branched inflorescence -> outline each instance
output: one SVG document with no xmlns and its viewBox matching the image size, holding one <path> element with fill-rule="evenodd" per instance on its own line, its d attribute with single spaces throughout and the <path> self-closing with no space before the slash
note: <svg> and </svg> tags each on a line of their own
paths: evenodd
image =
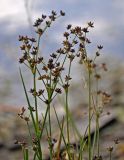
<svg viewBox="0 0 124 160">
<path fill-rule="evenodd" d="M 60 148 L 62 140 L 66 149 L 67 155 L 69 159 L 73 159 L 71 151 L 70 122 L 69 100 L 68 99 L 70 83 L 72 79 L 71 74 L 71 70 L 72 64 L 75 58 L 78 58 L 80 63 L 83 64 L 87 72 L 88 78 L 88 95 L 89 93 L 88 108 L 88 150 L 89 160 L 92 160 L 94 156 L 94 146 L 97 145 L 97 155 L 96 157 L 100 158 L 99 147 L 99 119 L 101 112 L 99 105 L 98 98 L 99 96 L 102 101 L 103 106 L 111 100 L 111 96 L 105 92 L 98 89 L 98 83 L 102 76 L 98 72 L 99 68 L 101 68 L 105 71 L 107 71 L 106 63 L 102 63 L 100 66 L 95 63 L 96 58 L 100 56 L 100 50 L 104 47 L 98 44 L 97 49 L 93 59 L 89 56 L 86 49 L 87 45 L 91 43 L 87 35 L 90 29 L 94 27 L 94 25 L 91 21 L 87 23 L 86 27 L 82 27 L 78 26 L 73 27 L 71 24 L 67 25 L 66 30 L 63 35 L 64 39 L 62 43 L 62 47 L 58 49 L 53 53 L 51 53 L 48 60 L 45 60 L 44 57 L 40 56 L 40 41 L 44 33 L 52 24 L 57 19 L 61 16 L 65 16 L 65 13 L 61 10 L 59 15 L 54 11 L 52 11 L 50 16 L 43 15 L 37 19 L 33 26 L 34 26 L 37 35 L 37 39 L 31 37 L 25 36 L 19 36 L 19 41 L 23 44 L 21 44 L 20 48 L 23 54 L 21 58 L 19 59 L 19 63 L 23 64 L 30 70 L 32 74 L 33 85 L 28 94 L 25 84 L 21 70 L 20 71 L 21 78 L 25 93 L 28 105 L 29 116 L 25 116 L 25 108 L 23 107 L 18 115 L 22 119 L 26 120 L 29 131 L 30 140 L 31 140 L 30 144 L 34 152 L 33 156 L 34 160 L 43 160 L 44 155 L 41 144 L 44 132 L 47 133 L 47 137 L 50 158 L 51 160 L 55 158 L 59 160 L 60 158 L 65 159 L 65 157 L 60 157 Z M 62 124 L 59 120 L 55 108 L 54 108 L 60 132 L 60 136 L 59 141 L 52 137 L 51 109 L 53 100 L 55 99 L 57 95 L 61 94 L 63 91 L 65 94 L 65 108 L 66 114 L 63 119 Z M 96 131 L 94 139 L 93 148 L 91 142 L 91 121 L 94 114 L 96 118 Z M 46 105 L 46 109 L 45 114 L 41 117 L 39 117 L 38 110 L 38 101 L 41 101 Z M 22 146 L 24 158 L 24 160 L 28 160 L 28 154 L 27 143 L 19 142 Z M 83 159 L 82 154 L 86 142 L 80 138 L 80 149 L 78 157 L 79 160 Z M 96 81 L 96 90 L 95 99 L 92 93 L 93 93 L 92 86 L 92 78 L 94 77 Z M 28 95 L 29 93 L 32 94 L 34 101 L 34 106 L 30 102 Z M 65 136 L 63 128 L 64 123 L 66 123 L 66 138 Z M 34 132 L 32 133 L 29 122 L 32 122 L 33 126 Z M 58 142 L 58 148 L 54 151 L 54 144 Z M 38 90 L 37 84 L 38 80 L 42 86 Z M 68 63 L 68 67 L 67 65 L 65 69 L 65 64 L 66 60 Z M 44 28 L 41 27 L 43 23 Z"/>
</svg>

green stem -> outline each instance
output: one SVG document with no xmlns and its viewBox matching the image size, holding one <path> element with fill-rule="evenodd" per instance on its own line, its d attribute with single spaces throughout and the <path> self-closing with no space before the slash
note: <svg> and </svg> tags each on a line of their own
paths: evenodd
<svg viewBox="0 0 124 160">
<path fill-rule="evenodd" d="M 67 131 L 67 136 L 68 144 L 70 144 L 70 140 L 69 129 L 69 115 L 68 102 L 68 88 L 65 92 L 66 96 L 66 117 Z"/>
<path fill-rule="evenodd" d="M 66 99 L 66 119 L 67 123 L 66 121 L 67 125 L 67 137 L 68 143 L 70 146 L 70 140 L 69 127 L 69 112 L 68 99 L 68 89 L 69 88 L 65 89 Z M 68 78 L 70 76 L 71 68 L 71 60 L 70 60 L 68 74 Z M 68 83 L 68 82 L 67 81 L 67 83 Z"/>
<path fill-rule="evenodd" d="M 110 160 L 112 160 L 112 152 L 110 150 Z"/>
<path fill-rule="evenodd" d="M 52 145 L 51 137 L 47 128 L 47 125 L 46 127 L 46 131 L 48 139 L 49 148 L 50 154 L 50 160 L 52 160 L 53 155 L 51 154 L 53 154 L 53 150 Z"/>
<path fill-rule="evenodd" d="M 99 158 L 99 147 L 100 149 L 99 144 L 99 114 L 97 117 L 97 152 Z"/>
<path fill-rule="evenodd" d="M 47 107 L 44 118 L 43 123 L 41 130 L 40 139 L 42 138 L 43 132 L 45 126 L 48 113 L 49 109 L 49 107 Z"/>
<path fill-rule="evenodd" d="M 32 136 L 29 124 L 27 121 L 27 125 L 29 134 L 30 140 L 32 146 L 33 148 Z"/>
<path fill-rule="evenodd" d="M 64 134 L 63 134 L 63 128 L 61 127 L 59 120 L 56 110 L 55 110 L 55 107 L 53 107 L 55 112 L 56 118 L 57 118 L 57 122 L 58 122 L 59 128 L 60 129 L 61 135 L 63 139 L 63 141 L 68 155 L 69 160 L 71 160 L 71 156 L 70 156 L 70 150 L 69 150 L 68 144 L 66 143 L 65 137 L 64 137 Z M 63 119 L 63 122 L 64 122 L 64 119 Z M 64 118 L 64 117 L 63 117 Z M 63 124 L 64 125 L 64 124 Z"/>
<path fill-rule="evenodd" d="M 38 153 L 41 160 L 42 158 L 42 154 L 40 141 L 39 130 L 39 124 L 38 111 L 37 98 L 36 94 L 34 97 L 35 101 L 35 114 L 36 118 L 35 116 L 36 120 L 36 133 L 38 141 Z M 36 67 L 35 65 L 35 70 L 33 75 L 34 87 L 35 92 L 37 90 L 36 83 Z"/>
<path fill-rule="evenodd" d="M 52 135 L 51 126 L 51 119 L 50 108 L 50 104 L 48 104 L 49 111 L 48 114 L 49 118 L 48 116 L 49 120 L 49 131 L 50 139 Z"/>
<path fill-rule="evenodd" d="M 88 74 L 89 78 L 88 76 L 89 86 L 89 102 L 88 115 L 88 122 L 89 124 L 88 127 L 89 125 L 88 130 L 88 150 L 89 156 L 89 160 L 91 160 L 91 73 L 90 69 L 88 70 Z"/>
<path fill-rule="evenodd" d="M 19 67 L 20 73 L 20 74 L 23 86 L 26 98 L 28 105 L 31 117 L 33 124 L 33 126 L 36 134 L 36 128 L 34 116 L 32 110 L 32 109 L 28 96 L 25 84 L 22 74 L 21 69 Z"/>
<path fill-rule="evenodd" d="M 99 158 L 99 147 L 100 149 L 99 144 L 99 114 L 98 101 L 98 96 L 97 94 L 96 96 L 96 127 L 97 137 L 96 142 L 97 140 L 97 152 Z M 99 84 L 97 79 L 96 82 L 96 95 L 97 93 L 98 92 L 98 88 Z M 96 72 L 96 71 L 95 70 L 95 72 Z"/>
<path fill-rule="evenodd" d="M 36 95 L 34 96 L 35 102 L 35 112 L 36 120 L 36 124 L 37 132 L 39 132 L 39 128 L 38 115 L 38 111 L 37 100 L 37 96 Z M 34 85 L 34 89 L 36 92 L 36 71 L 33 76 Z"/>
</svg>

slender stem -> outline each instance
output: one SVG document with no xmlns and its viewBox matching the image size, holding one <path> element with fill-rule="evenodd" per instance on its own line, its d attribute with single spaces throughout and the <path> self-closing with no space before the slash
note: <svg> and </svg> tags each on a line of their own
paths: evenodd
<svg viewBox="0 0 124 160">
<path fill-rule="evenodd" d="M 47 107 L 44 118 L 41 130 L 40 139 L 42 138 L 43 132 L 45 126 L 48 113 L 49 109 L 49 107 Z"/>
<path fill-rule="evenodd" d="M 52 135 L 51 126 L 51 117 L 50 110 L 51 112 L 50 108 L 50 104 L 48 104 L 49 111 L 48 114 L 49 118 L 48 116 L 49 120 L 49 131 L 50 139 Z"/>
<path fill-rule="evenodd" d="M 88 73 L 89 78 L 88 76 L 89 86 L 89 102 L 88 115 L 88 121 L 89 125 L 88 130 L 88 150 L 89 156 L 89 160 L 91 160 L 91 72 L 89 68 Z"/>
<path fill-rule="evenodd" d="M 36 95 L 34 96 L 35 100 L 35 111 L 36 115 L 35 113 L 36 117 L 36 126 L 37 132 L 38 146 L 38 151 L 40 159 L 42 159 L 42 154 L 40 141 L 39 130 L 39 124 L 38 111 L 37 100 L 37 96 Z M 36 70 L 35 68 L 34 79 L 34 89 L 36 92 Z"/>
<path fill-rule="evenodd" d="M 97 132 L 97 152 L 99 158 L 99 116 L 98 114 L 96 120 Z"/>
<path fill-rule="evenodd" d="M 38 125 L 39 127 L 38 117 L 38 111 L 37 100 L 37 96 L 36 95 L 34 96 L 35 102 L 35 110 L 36 118 L 36 122 L 37 132 L 39 129 Z M 36 92 L 36 74 L 35 72 L 33 76 L 34 85 L 34 89 Z"/>
<path fill-rule="evenodd" d="M 35 102 L 35 111 L 36 115 L 35 113 L 36 119 L 36 124 L 37 132 L 39 132 L 39 128 L 38 115 L 38 111 L 37 100 L 37 96 L 36 95 L 34 96 Z M 37 69 L 37 65 L 35 65 L 34 68 L 33 79 L 34 87 L 35 93 L 37 89 L 36 84 L 36 77 Z M 36 58 L 34 55 L 35 60 L 37 61 L 38 54 L 39 50 L 40 41 L 41 35 L 38 36 L 37 45 L 37 49 Z"/>
<path fill-rule="evenodd" d="M 53 150 L 51 140 L 51 138 L 48 131 L 47 126 L 46 127 L 46 131 L 48 139 L 49 148 L 50 152 L 50 160 L 52 160 L 52 154 Z"/>
<path fill-rule="evenodd" d="M 63 133 L 63 128 L 61 127 L 59 120 L 56 110 L 55 110 L 55 107 L 53 107 L 54 109 L 60 131 L 60 129 L 61 135 L 63 139 L 63 142 L 64 142 L 65 147 L 67 151 L 68 156 L 69 160 L 71 160 L 71 156 L 70 156 L 70 150 L 69 150 L 68 144 L 67 144 Z M 64 117 L 63 117 L 64 118 Z M 63 120 L 64 120 L 64 119 Z M 63 124 L 64 125 L 64 124 Z"/>
<path fill-rule="evenodd" d="M 70 144 L 70 140 L 69 129 L 69 115 L 68 102 L 68 88 L 65 93 L 66 95 L 66 117 L 67 131 L 67 136 L 68 144 Z"/>
<path fill-rule="evenodd" d="M 98 101 L 98 96 L 97 94 L 96 96 L 96 124 L 97 138 L 97 153 L 99 158 L 99 147 L 100 149 L 99 144 L 99 133 L 100 135 L 99 130 L 99 114 Z M 98 89 L 99 83 L 97 82 L 99 82 L 97 78 L 96 83 L 96 95 L 98 91 Z M 95 72 L 96 72 L 96 71 L 95 70 Z"/>
<path fill-rule="evenodd" d="M 40 77 L 41 75 L 41 74 L 38 68 L 37 67 L 36 65 L 36 69 L 39 75 Z M 44 80 L 42 78 L 43 85 L 44 83 L 45 88 L 47 88 Z"/>
<path fill-rule="evenodd" d="M 67 134 L 68 144 L 70 144 L 70 140 L 69 127 L 69 112 L 68 99 L 68 86 L 66 90 L 65 88 L 66 100 L 66 116 L 67 130 Z M 68 78 L 70 76 L 71 68 L 71 60 L 70 60 L 68 74 Z M 68 83 L 68 82 L 67 81 L 67 83 Z"/>
<path fill-rule="evenodd" d="M 112 160 L 112 152 L 110 150 L 110 160 Z"/>
<path fill-rule="evenodd" d="M 30 141 L 33 148 L 32 136 L 29 124 L 27 121 L 28 133 L 29 131 Z"/>
<path fill-rule="evenodd" d="M 61 55 L 61 53 L 60 53 L 57 58 L 55 62 L 53 63 L 56 64 Z"/>
<path fill-rule="evenodd" d="M 22 74 L 21 69 L 19 67 L 20 73 L 20 74 L 23 86 L 25 94 L 29 108 L 30 113 L 33 124 L 33 126 L 36 134 L 36 128 L 34 116 L 32 110 L 32 109 L 28 96 L 25 84 Z"/>
<path fill-rule="evenodd" d="M 93 141 L 92 154 L 92 159 L 94 156 L 95 147 L 97 136 L 97 129 L 95 129 L 94 138 L 93 136 Z"/>
<path fill-rule="evenodd" d="M 43 102 L 47 101 L 46 100 L 44 96 L 42 97 L 45 99 L 43 99 L 39 96 L 37 97 Z"/>
<path fill-rule="evenodd" d="M 41 160 L 42 158 L 42 153 L 40 141 L 39 130 L 39 125 L 38 110 L 37 97 L 38 96 L 34 95 L 35 105 L 35 113 L 36 123 L 36 127 L 37 133 L 36 131 L 38 142 L 38 153 Z M 36 80 L 37 66 L 36 64 L 34 68 L 33 79 L 34 87 L 35 93 L 37 91 Z M 39 34 L 38 40 L 37 49 L 37 53 L 35 59 L 37 60 L 39 49 L 40 41 L 40 37 L 41 37 Z"/>
<path fill-rule="evenodd" d="M 64 59 L 61 67 L 63 67 L 67 57 L 67 53 Z"/>
</svg>

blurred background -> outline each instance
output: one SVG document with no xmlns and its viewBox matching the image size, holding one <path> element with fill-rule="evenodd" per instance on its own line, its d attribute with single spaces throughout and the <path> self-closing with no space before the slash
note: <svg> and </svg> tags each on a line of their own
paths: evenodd
<svg viewBox="0 0 124 160">
<path fill-rule="evenodd" d="M 62 35 L 66 28 L 67 24 L 80 25 L 85 25 L 89 21 L 93 21 L 95 28 L 90 32 L 89 36 L 92 43 L 90 49 L 91 54 L 93 54 L 97 45 L 100 44 L 104 46 L 103 52 L 103 56 L 110 60 L 110 65 L 112 65 L 114 59 L 116 64 L 119 64 L 114 67 L 118 68 L 121 62 L 123 64 L 124 52 L 124 35 L 123 37 L 124 29 L 124 19 L 123 21 L 124 13 L 124 2 L 121 0 L 105 0 L 101 4 L 101 1 L 97 0 L 88 1 L 86 0 L 70 0 L 66 1 L 36 0 L 35 1 L 31 0 L 1 0 L 0 11 L 0 73 L 0 100 L 1 104 L 7 104 L 15 106 L 21 104 L 22 106 L 23 93 L 22 91 L 18 69 L 19 67 L 18 60 L 20 53 L 18 38 L 19 35 L 30 35 L 34 36 L 34 29 L 32 25 L 36 18 L 41 17 L 42 13 L 50 15 L 51 10 L 55 10 L 59 12 L 61 9 L 65 11 L 66 15 L 64 18 L 60 18 L 50 29 L 45 35 L 42 41 L 41 46 L 41 50 L 43 55 L 47 55 L 55 50 L 59 47 L 62 42 Z"/>
<path fill-rule="evenodd" d="M 2 136 L 3 134 L 6 140 L 5 132 L 10 139 L 12 139 L 13 132 L 11 136 L 10 131 L 16 130 L 15 123 L 8 123 L 8 119 L 11 117 L 12 121 L 16 122 L 16 119 L 13 119 L 13 115 L 16 115 L 20 106 L 26 105 L 26 102 L 20 78 L 19 73 L 19 67 L 18 60 L 21 54 L 19 47 L 18 36 L 23 35 L 35 36 L 34 28 L 32 26 L 34 21 L 43 14 L 49 15 L 53 9 L 58 12 L 62 9 L 66 14 L 66 16 L 61 18 L 55 22 L 53 26 L 46 32 L 41 42 L 40 46 L 42 55 L 46 57 L 51 53 L 55 51 L 61 45 L 62 41 L 62 36 L 68 24 L 79 25 L 85 25 L 89 21 L 94 22 L 94 27 L 89 34 L 90 39 L 92 43 L 89 48 L 89 52 L 91 55 L 94 54 L 97 45 L 103 45 L 104 47 L 102 51 L 101 59 L 107 63 L 108 69 L 108 73 L 103 76 L 104 84 L 105 89 L 111 93 L 114 98 L 112 103 L 113 107 L 118 106 L 119 118 L 123 121 L 122 113 L 124 113 L 123 109 L 124 101 L 124 62 L 123 63 L 124 57 L 124 0 L 106 0 L 102 1 L 98 0 L 64 0 L 60 1 L 56 0 L 52 1 L 53 0 L 1 0 L 0 3 L 0 106 L 1 126 L 6 123 L 8 125 L 6 129 L 3 126 Z M 77 106 L 82 104 L 82 95 L 77 97 L 75 96 L 79 93 L 83 93 L 79 85 L 82 83 L 83 79 L 80 75 L 81 75 L 81 71 L 78 65 L 75 65 L 72 74 L 76 73 L 78 78 L 75 79 L 73 86 L 71 89 L 71 96 L 73 97 L 71 102 L 73 106 Z M 30 78 L 26 79 L 27 73 L 24 69 L 24 73 L 25 79 L 27 84 L 30 84 Z M 8 149 L 10 146 L 10 150 L 14 148 L 11 141 L 11 144 L 8 144 Z M 2 137 L 1 135 L 0 142 L 0 146 L 3 146 Z M 2 151 L 3 157 L 6 151 Z M 23 126 L 19 121 L 19 126 Z M 124 125 L 120 126 L 124 128 Z"/>
</svg>

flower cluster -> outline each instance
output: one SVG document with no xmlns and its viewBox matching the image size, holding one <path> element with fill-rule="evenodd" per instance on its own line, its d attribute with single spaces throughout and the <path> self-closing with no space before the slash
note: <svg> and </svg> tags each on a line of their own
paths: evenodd
<svg viewBox="0 0 124 160">
<path fill-rule="evenodd" d="M 30 137 L 32 146 L 35 153 L 33 158 L 38 160 L 42 159 L 42 151 L 40 142 L 41 142 L 44 131 L 45 130 L 47 134 L 48 148 L 50 152 L 50 159 L 53 159 L 53 156 L 56 155 L 53 148 L 54 148 L 56 142 L 58 142 L 58 148 L 57 159 L 60 159 L 59 155 L 60 151 L 61 139 L 65 139 L 66 150 L 70 149 L 70 128 L 69 124 L 70 118 L 68 94 L 69 89 L 72 78 L 71 75 L 71 70 L 73 62 L 76 59 L 83 65 L 88 76 L 86 77 L 87 79 L 89 99 L 88 104 L 89 121 L 88 122 L 88 144 L 89 160 L 93 159 L 96 160 L 102 160 L 102 158 L 99 154 L 99 149 L 98 150 L 98 155 L 96 156 L 91 154 L 92 147 L 91 140 L 91 122 L 94 114 L 96 118 L 96 143 L 98 149 L 99 147 L 99 128 L 97 128 L 99 125 L 99 118 L 101 113 L 101 104 L 99 104 L 99 99 L 101 99 L 102 107 L 107 104 L 111 101 L 111 96 L 107 93 L 103 91 L 98 90 L 98 85 L 101 78 L 100 70 L 107 71 L 106 63 L 99 64 L 101 65 L 96 64 L 96 59 L 100 56 L 103 45 L 98 45 L 96 49 L 95 55 L 89 56 L 87 52 L 87 47 L 91 42 L 87 35 L 89 33 L 90 29 L 94 27 L 94 22 L 88 22 L 85 27 L 77 26 L 67 25 L 65 32 L 63 34 L 63 39 L 61 48 L 58 48 L 55 52 L 51 53 L 48 59 L 46 59 L 40 55 L 39 51 L 40 45 L 40 41 L 44 32 L 48 29 L 57 18 L 61 16 L 65 16 L 65 12 L 60 11 L 59 15 L 53 10 L 49 16 L 43 14 L 42 16 L 35 21 L 34 26 L 37 35 L 37 39 L 31 37 L 25 36 L 19 36 L 19 40 L 21 44 L 20 48 L 23 54 L 19 61 L 20 64 L 24 64 L 31 72 L 33 76 L 33 87 L 27 92 L 21 71 L 20 72 L 21 77 L 28 104 L 28 108 L 30 112 L 30 120 L 25 114 L 25 108 L 23 107 L 18 115 L 22 119 L 26 121 L 29 129 L 28 121 L 32 120 L 34 131 L 33 135 L 30 131 Z M 65 94 L 65 104 L 66 116 L 63 120 L 62 127 L 59 121 L 55 108 L 54 108 L 60 130 L 60 139 L 59 141 L 53 138 L 52 135 L 51 110 L 52 103 L 56 96 L 61 94 L 64 92 Z M 38 101 L 41 100 L 46 106 L 46 110 L 45 114 L 42 119 L 42 124 L 39 120 L 38 107 Z M 63 138 L 63 130 L 64 120 L 66 121 L 66 132 L 67 138 Z M 33 96 L 34 104 L 30 103 L 28 95 L 29 93 Z M 92 81 L 94 78 L 96 85 L 95 91 L 93 90 L 92 85 Z M 41 85 L 37 87 L 37 82 L 40 82 Z M 42 27 L 42 24 L 45 24 L 45 27 Z M 23 143 L 17 142 L 25 146 Z M 68 65 L 65 66 L 66 61 Z M 83 155 L 79 155 L 79 158 Z M 92 94 L 95 93 L 95 96 Z M 82 145 L 82 138 L 81 143 Z M 93 108 L 93 110 L 90 109 Z M 69 152 L 68 155 L 69 158 Z"/>
</svg>

